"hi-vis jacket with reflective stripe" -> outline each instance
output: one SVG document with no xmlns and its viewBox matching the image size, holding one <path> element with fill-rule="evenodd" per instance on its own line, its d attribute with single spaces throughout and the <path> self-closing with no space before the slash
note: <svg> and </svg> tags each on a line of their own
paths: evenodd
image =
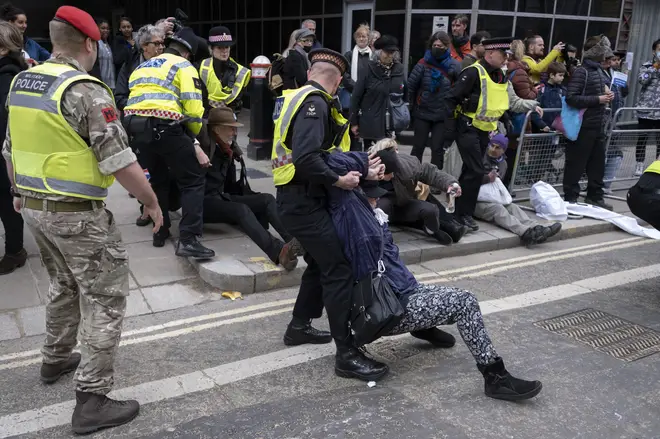
<svg viewBox="0 0 660 439">
<path fill-rule="evenodd" d="M 457 109 L 458 112 L 472 119 L 472 123 L 475 128 L 488 132 L 496 130 L 498 121 L 509 108 L 508 81 L 503 84 L 498 84 L 493 81 L 484 67 L 479 62 L 465 68 L 475 68 L 478 70 L 481 87 L 481 91 L 476 112 L 471 112 L 463 111 L 460 105 Z"/>
<path fill-rule="evenodd" d="M 202 101 L 201 84 L 197 71 L 189 61 L 177 55 L 166 53 L 146 61 L 136 68 L 129 78 L 130 95 L 124 111 L 124 115 L 143 115 L 172 120 L 188 119 L 185 123 L 189 130 L 196 136 L 201 129 L 204 110 Z"/>
<path fill-rule="evenodd" d="M 102 82 L 67 65 L 46 62 L 27 71 L 21 72 L 14 78 L 8 99 L 9 109 L 9 125 L 12 142 L 12 158 L 17 188 L 48 194 L 54 194 L 94 200 L 103 200 L 107 195 L 107 189 L 114 181 L 114 177 L 101 174 L 97 160 L 91 148 L 73 129 L 64 118 L 61 111 L 62 96 L 66 90 L 78 81 L 88 81 L 97 82 L 107 88 Z"/>
<path fill-rule="evenodd" d="M 660 174 L 660 160 L 656 160 L 644 171 L 645 173 L 648 172 Z"/>
<path fill-rule="evenodd" d="M 233 88 L 223 84 L 214 72 L 213 65 L 213 58 L 208 58 L 201 63 L 199 72 L 202 80 L 208 89 L 209 99 L 209 105 L 216 108 L 222 104 L 228 105 L 236 99 L 240 95 L 242 91 L 248 84 L 251 77 L 251 71 L 243 66 L 237 63 L 230 57 L 230 62 L 234 63 L 237 67 Z"/>
<path fill-rule="evenodd" d="M 325 151 L 332 153 L 350 150 L 350 137 L 348 129 L 349 125 L 347 121 L 332 104 L 333 99 L 331 95 L 311 85 L 307 85 L 297 89 L 286 90 L 276 103 L 276 110 L 279 114 L 275 121 L 272 155 L 272 162 L 274 185 L 279 186 L 289 183 L 295 175 L 295 167 L 293 163 L 292 149 L 285 144 L 288 137 L 289 130 L 297 114 L 306 98 L 312 94 L 319 94 L 326 99 L 331 110 L 331 117 L 337 129 L 330 130 L 337 133 L 331 144 Z"/>
</svg>

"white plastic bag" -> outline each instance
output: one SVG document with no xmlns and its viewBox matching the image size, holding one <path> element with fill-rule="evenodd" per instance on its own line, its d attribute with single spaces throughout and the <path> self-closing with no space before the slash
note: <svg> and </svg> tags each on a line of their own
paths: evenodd
<svg viewBox="0 0 660 439">
<path fill-rule="evenodd" d="M 542 181 L 539 181 L 532 186 L 530 193 L 530 201 L 538 216 L 547 220 L 558 221 L 566 221 L 568 218 L 568 213 L 566 204 L 557 191 L 549 184 Z"/>
<path fill-rule="evenodd" d="M 494 182 L 481 185 L 478 195 L 478 201 L 506 205 L 512 204 L 512 198 L 505 186 L 499 177 Z"/>
</svg>

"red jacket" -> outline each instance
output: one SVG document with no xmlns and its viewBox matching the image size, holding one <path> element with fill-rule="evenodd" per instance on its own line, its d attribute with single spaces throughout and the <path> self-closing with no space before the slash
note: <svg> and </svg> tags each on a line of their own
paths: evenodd
<svg viewBox="0 0 660 439">
<path fill-rule="evenodd" d="M 467 43 L 460 47 L 460 51 L 461 53 L 459 54 L 453 44 L 450 44 L 451 56 L 453 58 L 459 61 L 459 62 L 463 60 L 464 56 L 470 53 L 472 49 L 469 41 Z"/>
<path fill-rule="evenodd" d="M 534 87 L 534 86 L 528 72 L 529 68 L 526 64 L 520 61 L 509 61 L 507 67 L 508 67 L 507 76 L 509 77 L 516 95 L 522 99 L 533 100 L 537 98 L 538 94 Z"/>
</svg>

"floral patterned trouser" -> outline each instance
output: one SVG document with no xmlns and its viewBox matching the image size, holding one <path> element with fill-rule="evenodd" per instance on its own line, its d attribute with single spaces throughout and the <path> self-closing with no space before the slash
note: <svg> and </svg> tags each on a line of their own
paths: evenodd
<svg viewBox="0 0 660 439">
<path fill-rule="evenodd" d="M 402 321 L 392 330 L 391 335 L 427 329 L 442 325 L 456 324 L 463 340 L 479 365 L 486 365 L 494 363 L 498 356 L 485 328 L 478 301 L 474 295 L 470 292 L 446 286 L 419 284 L 415 291 L 410 295 Z"/>
</svg>

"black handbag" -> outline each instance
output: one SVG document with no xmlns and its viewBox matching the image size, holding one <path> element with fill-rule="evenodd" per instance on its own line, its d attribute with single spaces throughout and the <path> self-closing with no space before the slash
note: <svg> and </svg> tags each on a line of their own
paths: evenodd
<svg viewBox="0 0 660 439">
<path fill-rule="evenodd" d="M 404 316 L 404 308 L 384 275 L 385 267 L 382 260 L 384 251 L 384 236 L 381 228 L 381 248 L 377 271 L 373 271 L 355 284 L 353 288 L 350 326 L 354 345 L 359 347 L 372 342 L 383 336 L 388 334 L 397 326 Z"/>
</svg>

